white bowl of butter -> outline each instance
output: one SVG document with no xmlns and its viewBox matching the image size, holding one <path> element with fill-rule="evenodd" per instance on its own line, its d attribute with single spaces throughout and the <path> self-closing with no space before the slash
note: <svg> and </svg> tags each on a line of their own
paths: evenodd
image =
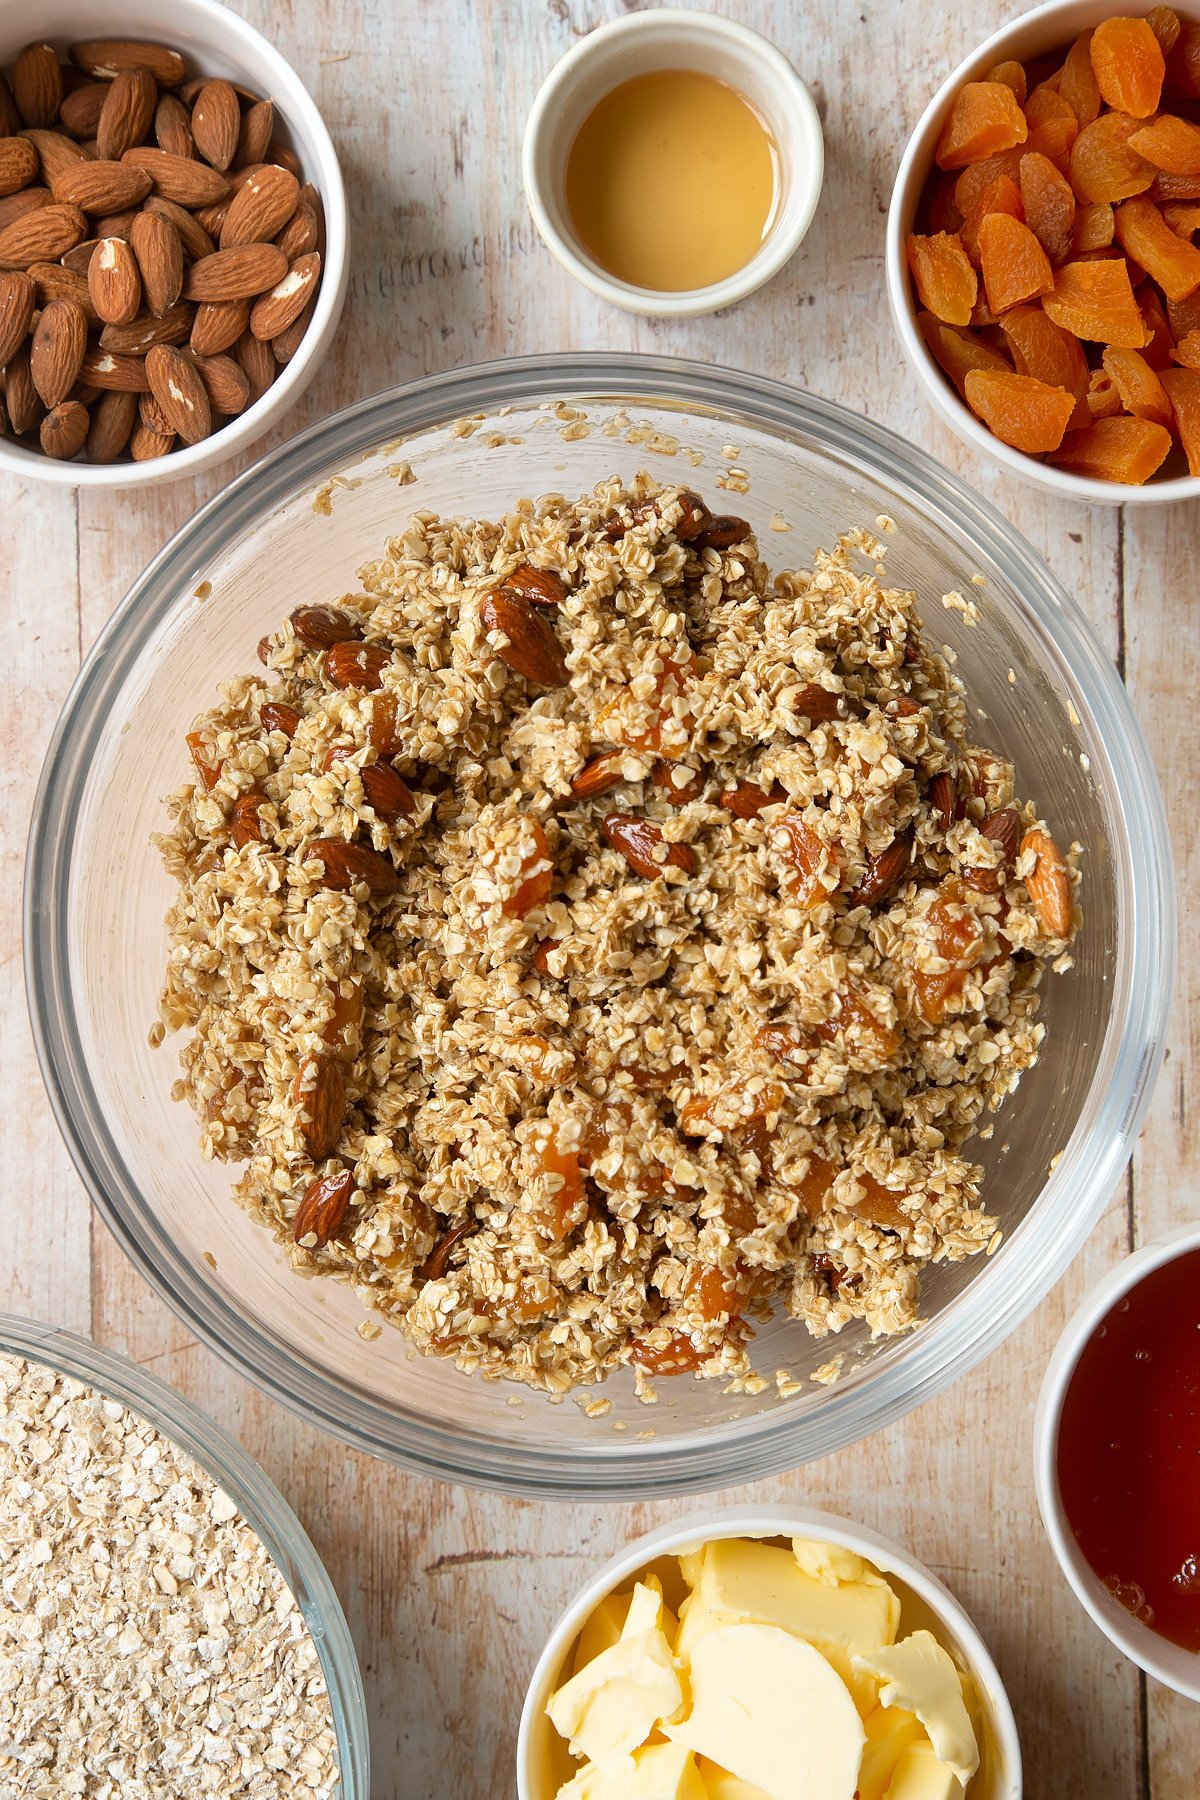
<svg viewBox="0 0 1200 1800">
<path fill-rule="evenodd" d="M 988 1649 L 963 1608 L 929 1570 L 888 1540 L 830 1514 L 776 1508 L 734 1509 L 687 1517 L 639 1539 L 604 1568 L 557 1623 L 533 1673 L 522 1714 L 517 1752 L 519 1800 L 961 1800 L 1022 1800 L 1021 1758 L 1013 1714 Z"/>
</svg>

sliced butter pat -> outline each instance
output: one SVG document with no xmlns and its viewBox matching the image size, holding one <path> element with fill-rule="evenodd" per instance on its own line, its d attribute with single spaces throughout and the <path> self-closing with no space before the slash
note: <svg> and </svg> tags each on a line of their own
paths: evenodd
<svg viewBox="0 0 1200 1800">
<path fill-rule="evenodd" d="M 701 1543 L 683 1549 L 676 1554 L 682 1576 L 689 1589 L 696 1585 L 700 1577 L 704 1555 L 705 1545 Z"/>
<path fill-rule="evenodd" d="M 927 1741 L 912 1744 L 901 1756 L 887 1794 L 887 1800 L 963 1800 L 964 1786 L 947 1764 L 939 1759 L 931 1744 Z"/>
<path fill-rule="evenodd" d="M 849 1651 L 841 1647 L 825 1644 L 816 1644 L 816 1648 L 824 1655 L 846 1686 L 864 1723 L 879 1707 L 879 1683 L 877 1677 L 854 1665 L 855 1660 Z"/>
<path fill-rule="evenodd" d="M 672 1743 L 661 1743 L 640 1748 L 623 1771 L 609 1772 L 589 1764 L 558 1790 L 556 1800 L 710 1800 L 691 1754 L 684 1746 Z"/>
<path fill-rule="evenodd" d="M 801 1572 L 828 1585 L 836 1586 L 845 1583 L 862 1583 L 887 1585 L 884 1578 L 856 1553 L 842 1546 L 820 1541 L 794 1538 L 792 1542 L 793 1554 Z"/>
<path fill-rule="evenodd" d="M 924 1728 L 913 1712 L 893 1707 L 877 1707 L 864 1721 L 866 1738 L 859 1775 L 859 1800 L 885 1800 L 900 1758 L 912 1744 L 929 1743 Z"/>
<path fill-rule="evenodd" d="M 585 1621 L 578 1638 L 573 1663 L 573 1673 L 578 1674 L 581 1669 L 619 1641 L 629 1608 L 630 1598 L 628 1594 L 608 1594 L 601 1599 Z"/>
<path fill-rule="evenodd" d="M 771 1624 L 724 1624 L 707 1631 L 695 1644 L 690 1661 L 691 1711 L 681 1723 L 664 1725 L 666 1735 L 769 1794 L 773 1800 L 853 1800 L 865 1736 L 861 1720 L 843 1683 L 820 1652 L 785 1629 Z"/>
<path fill-rule="evenodd" d="M 890 1646 L 879 1649 L 874 1654 L 855 1656 L 855 1668 L 879 1676 L 881 1704 L 911 1710 L 924 1725 L 938 1758 L 948 1766 L 965 1788 L 980 1765 L 975 1735 L 964 1700 L 960 1675 L 951 1657 L 928 1631 L 921 1630 Z"/>
<path fill-rule="evenodd" d="M 678 1628 L 676 1619 L 664 1603 L 661 1581 L 651 1572 L 636 1583 L 632 1593 L 625 1597 L 627 1609 L 620 1636 L 634 1636 L 644 1631 L 658 1629 L 672 1642 Z"/>
<path fill-rule="evenodd" d="M 545 1711 L 558 1732 L 568 1740 L 571 1753 L 606 1768 L 621 1768 L 660 1720 L 679 1711 L 684 1697 L 672 1660 L 671 1647 L 657 1623 L 663 1616 L 662 1594 L 657 1584 L 638 1582 L 633 1590 L 619 1640 L 587 1663 L 550 1698 Z"/>
<path fill-rule="evenodd" d="M 791 1550 L 752 1540 L 722 1538 L 706 1545 L 699 1581 L 681 1610 L 677 1655 L 687 1658 L 699 1638 L 716 1625 L 730 1621 L 776 1625 L 811 1643 L 843 1648 L 852 1654 L 867 1655 L 894 1641 L 899 1622 L 899 1602 L 888 1586 L 879 1580 L 832 1583 L 803 1572 Z"/>
<path fill-rule="evenodd" d="M 765 1790 L 745 1781 L 706 1758 L 700 1757 L 696 1763 L 703 1783 L 707 1800 L 773 1800 Z"/>
</svg>

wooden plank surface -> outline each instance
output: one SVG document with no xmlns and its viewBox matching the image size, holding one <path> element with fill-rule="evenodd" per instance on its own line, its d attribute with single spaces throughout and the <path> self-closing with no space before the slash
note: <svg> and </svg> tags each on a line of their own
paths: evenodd
<svg viewBox="0 0 1200 1800">
<path fill-rule="evenodd" d="M 729 11 L 773 36 L 811 82 L 825 123 L 828 165 L 823 203 L 802 252 L 768 289 L 722 316 L 680 323 L 639 320 L 606 308 L 571 282 L 537 241 L 520 192 L 518 144 L 539 79 L 581 33 L 622 12 L 617 0 L 441 0 L 319 0 L 286 9 L 237 0 L 237 9 L 275 39 L 321 103 L 342 154 L 353 214 L 354 270 L 340 340 L 303 402 L 261 448 L 369 391 L 468 361 L 576 346 L 648 350 L 774 372 L 888 423 L 964 474 L 1015 520 L 1076 594 L 1130 683 L 1162 771 L 1185 890 L 1197 858 L 1193 624 L 1198 509 L 1090 509 L 1062 504 L 1003 477 L 962 448 L 931 414 L 898 358 L 881 282 L 883 216 L 903 141 L 937 82 L 998 20 L 987 0 L 937 10 L 901 0 L 731 0 Z M 60 1320 L 151 1363 L 242 1437 L 297 1508 L 325 1557 L 351 1619 L 369 1689 L 378 1800 L 485 1800 L 510 1793 L 516 1721 L 528 1673 L 552 1618 L 599 1559 L 675 1509 L 669 1503 L 601 1509 L 522 1503 L 426 1483 L 342 1449 L 268 1402 L 187 1337 L 93 1219 L 53 1127 L 33 1057 L 18 986 L 20 873 L 31 792 L 54 718 L 79 659 L 127 585 L 169 534 L 233 472 L 230 464 L 196 481 L 110 499 L 1 480 L 0 570 L 11 683 L 3 727 L 0 924 L 9 979 L 0 1036 L 8 1256 L 0 1264 L 0 1307 Z M 1184 913 L 1182 975 L 1167 1069 L 1131 1175 L 1065 1282 L 1014 1340 L 937 1402 L 838 1458 L 744 1492 L 762 1500 L 821 1502 L 898 1536 L 942 1574 L 972 1611 L 996 1653 L 1019 1716 L 1030 1800 L 1175 1800 L 1200 1789 L 1200 1716 L 1113 1653 L 1073 1601 L 1041 1536 L 1030 1480 L 1032 1413 L 1041 1372 L 1067 1310 L 1129 1246 L 1185 1218 L 1198 1156 L 1189 1136 L 1188 1097 L 1195 1074 L 1200 924 Z"/>
</svg>

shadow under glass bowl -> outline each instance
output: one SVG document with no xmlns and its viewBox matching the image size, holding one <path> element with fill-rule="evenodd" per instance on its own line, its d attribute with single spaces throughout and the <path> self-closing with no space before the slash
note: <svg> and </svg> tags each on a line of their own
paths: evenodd
<svg viewBox="0 0 1200 1800">
<path fill-rule="evenodd" d="M 98 640 L 69 697 L 48 755 L 36 800 L 26 879 L 26 977 L 39 1058 L 63 1134 L 95 1202 L 134 1263 L 191 1329 L 259 1386 L 343 1439 L 429 1475 L 545 1497 L 613 1498 L 704 1490 L 759 1478 L 836 1451 L 930 1398 L 1000 1343 L 1047 1292 L 1091 1230 L 1130 1154 L 1162 1053 L 1172 978 L 1174 909 L 1169 842 L 1154 770 L 1121 682 L 1076 607 L 1021 536 L 956 478 L 876 424 L 768 379 L 664 359 L 578 354 L 510 361 L 432 378 L 352 407 L 266 457 L 188 523 L 137 582 Z M 972 1144 L 1005 1236 L 993 1256 L 928 1268 L 919 1331 L 874 1345 L 861 1325 L 819 1342 L 785 1317 L 762 1329 L 753 1355 L 768 1391 L 732 1396 L 718 1382 L 662 1381 L 654 1408 L 637 1402 L 627 1372 L 599 1389 L 612 1406 L 602 1417 L 420 1357 L 397 1329 L 364 1343 L 361 1301 L 338 1282 L 298 1280 L 269 1237 L 231 1202 L 231 1168 L 200 1160 L 191 1110 L 170 1100 L 175 1054 L 147 1046 L 168 945 L 162 920 L 172 892 L 150 837 L 165 821 L 160 799 L 189 775 L 182 735 L 225 678 L 255 668 L 255 643 L 297 603 L 340 595 L 413 509 L 495 518 L 521 496 L 584 492 L 600 479 L 645 468 L 664 481 L 686 481 L 749 518 L 772 565 L 802 565 L 846 528 L 890 514 L 888 580 L 917 590 L 931 635 L 956 654 L 980 740 L 1014 757 L 1020 794 L 1034 797 L 1059 842 L 1083 844 L 1085 925 L 1070 973 L 1044 982 L 1044 1054 L 999 1115 L 992 1140 Z M 716 489 L 732 443 L 751 483 L 745 495 Z M 950 589 L 972 595 L 977 622 L 939 603 Z M 807 1380 L 837 1351 L 845 1360 L 832 1387 Z M 802 1390 L 783 1399 L 769 1377 L 786 1367 Z"/>
</svg>

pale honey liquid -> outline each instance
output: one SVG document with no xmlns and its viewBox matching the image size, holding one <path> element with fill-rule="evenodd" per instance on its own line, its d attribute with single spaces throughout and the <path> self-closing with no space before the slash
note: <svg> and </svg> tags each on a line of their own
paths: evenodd
<svg viewBox="0 0 1200 1800">
<path fill-rule="evenodd" d="M 586 249 L 607 272 L 630 284 L 651 290 L 680 291 L 706 287 L 738 272 L 757 252 L 772 221 L 776 194 L 777 155 L 773 139 L 760 118 L 738 91 L 715 77 L 689 70 L 665 70 L 637 76 L 608 93 L 585 119 L 572 145 L 566 168 L 566 201 L 575 227 Z"/>
</svg>

